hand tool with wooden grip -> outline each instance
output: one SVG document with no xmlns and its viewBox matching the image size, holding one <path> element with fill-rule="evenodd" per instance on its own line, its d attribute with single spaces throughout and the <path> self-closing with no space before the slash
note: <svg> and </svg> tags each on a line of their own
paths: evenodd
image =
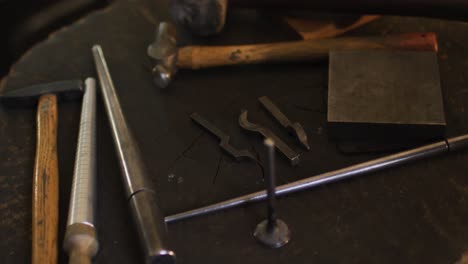
<svg viewBox="0 0 468 264">
<path fill-rule="evenodd" d="M 217 33 L 223 29 L 226 19 L 226 15 L 231 8 L 246 8 L 274 10 L 310 10 L 315 12 L 340 13 L 369 14 L 385 14 L 400 15 L 423 16 L 432 16 L 450 18 L 465 18 L 468 10 L 468 1 L 462 0 L 393 0 L 391 1 L 383 0 L 276 0 L 173 0 L 171 6 L 174 21 L 179 25 L 183 25 L 189 29 L 194 33 L 201 35 L 209 35 Z"/>
<path fill-rule="evenodd" d="M 81 117 L 74 171 L 68 218 L 63 248 L 69 253 L 69 264 L 90 264 L 93 256 L 95 256 L 98 250 L 98 243 L 95 225 L 96 184 L 96 98 L 96 84 L 94 78 L 88 78 L 85 82 L 85 90 L 83 98 Z"/>
<path fill-rule="evenodd" d="M 37 109 L 37 131 L 36 154 L 33 178 L 32 203 L 32 264 L 52 264 L 57 263 L 57 243 L 58 221 L 58 199 L 59 177 L 57 153 L 57 95 L 65 96 L 67 98 L 73 98 L 78 94 L 82 94 L 82 82 L 78 80 L 73 81 L 63 81 L 37 85 L 27 87 L 8 91 L 1 95 L 0 100 L 4 103 L 14 103 L 16 107 L 19 103 L 36 101 L 36 98 L 39 97 Z"/>
<path fill-rule="evenodd" d="M 404 50 L 427 51 L 437 51 L 437 41 L 435 33 L 430 32 L 428 33 L 410 33 L 384 36 L 364 37 L 345 37 L 329 39 L 306 40 L 286 42 L 261 44 L 228 46 L 188 46 L 179 48 L 176 52 L 176 55 L 171 56 L 170 62 L 161 63 L 156 65 L 153 70 L 155 82 L 159 87 L 163 88 L 167 87 L 175 74 L 178 68 L 185 69 L 196 69 L 232 65 L 293 62 L 304 61 L 314 61 L 327 58 L 330 51 L 335 50 Z M 148 47 L 148 56 L 156 58 L 155 54 L 159 54 L 158 50 L 176 49 L 175 42 L 165 42 L 163 46 L 160 42 L 156 42 Z"/>
</svg>

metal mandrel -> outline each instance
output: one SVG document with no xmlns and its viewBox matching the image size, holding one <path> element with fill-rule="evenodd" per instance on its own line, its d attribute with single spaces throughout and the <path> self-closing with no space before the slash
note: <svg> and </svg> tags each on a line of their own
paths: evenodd
<svg viewBox="0 0 468 264">
<path fill-rule="evenodd" d="M 126 121 L 102 50 L 100 46 L 96 45 L 92 49 L 106 111 L 110 124 L 113 139 L 117 153 L 118 159 L 122 174 L 127 199 L 130 207 L 145 256 L 144 258 L 146 263 L 175 263 L 175 253 L 167 247 L 167 230 L 162 213 L 160 211 L 156 201 L 156 194 L 152 187 L 136 141 L 131 132 Z"/>
<path fill-rule="evenodd" d="M 80 264 L 91 263 L 92 256 L 95 256 L 98 250 L 98 242 L 95 227 L 96 185 L 96 83 L 92 77 L 85 80 L 85 91 L 83 99 L 78 141 L 76 155 L 68 218 L 63 248 L 69 253 L 69 263 Z"/>
</svg>

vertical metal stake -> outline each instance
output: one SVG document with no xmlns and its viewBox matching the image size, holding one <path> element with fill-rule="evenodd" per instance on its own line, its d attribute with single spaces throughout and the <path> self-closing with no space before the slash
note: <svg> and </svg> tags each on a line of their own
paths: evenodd
<svg viewBox="0 0 468 264">
<path fill-rule="evenodd" d="M 268 161 L 266 181 L 267 201 L 267 219 L 258 224 L 253 235 L 258 241 L 271 248 L 278 248 L 283 246 L 289 242 L 290 238 L 290 232 L 288 226 L 281 219 L 277 219 L 276 204 L 276 195 L 275 190 L 276 186 L 275 177 L 275 142 L 270 138 L 266 138 L 264 143 L 268 151 Z"/>
</svg>

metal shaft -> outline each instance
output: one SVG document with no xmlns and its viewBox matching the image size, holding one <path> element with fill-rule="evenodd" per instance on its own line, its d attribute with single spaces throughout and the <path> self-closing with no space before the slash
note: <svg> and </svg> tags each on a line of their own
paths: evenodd
<svg viewBox="0 0 468 264">
<path fill-rule="evenodd" d="M 267 224 L 268 230 L 272 230 L 276 224 L 277 217 L 276 210 L 276 205 L 275 188 L 276 184 L 275 173 L 275 148 L 274 141 L 268 137 L 265 141 L 265 145 L 267 149 L 268 153 L 268 157 L 267 174 L 265 178 L 266 182 L 266 188 L 268 200 L 267 213 L 268 226 Z"/>
<path fill-rule="evenodd" d="M 70 254 L 70 263 L 90 263 L 93 256 L 97 253 L 98 247 L 98 243 L 95 228 L 95 210 L 96 188 L 96 111 L 96 86 L 94 78 L 88 78 L 85 83 L 85 92 L 83 100 L 78 141 L 69 210 L 64 246 L 65 250 Z"/>
<path fill-rule="evenodd" d="M 276 195 L 284 195 L 308 189 L 325 184 L 386 169 L 412 162 L 424 158 L 428 158 L 440 154 L 468 147 L 468 134 L 464 135 L 405 151 L 366 162 L 351 166 L 341 169 L 321 174 L 276 187 Z M 165 218 L 165 222 L 172 222 L 218 211 L 239 206 L 244 204 L 256 202 L 264 200 L 267 196 L 265 191 L 259 191 L 254 193 L 249 194 L 207 206 L 181 213 L 169 216 Z"/>
<path fill-rule="evenodd" d="M 101 48 L 99 45 L 95 45 L 92 49 L 93 54 L 108 118 L 109 120 L 123 178 L 126 196 L 129 201 L 131 210 L 145 254 L 145 259 L 146 263 L 175 263 L 175 253 L 167 248 L 167 232 L 163 217 L 158 208 L 154 191 L 151 186 L 136 141 L 131 133 L 123 114 L 110 73 Z"/>
<path fill-rule="evenodd" d="M 253 236 L 261 243 L 271 248 L 279 248 L 287 244 L 290 240 L 291 234 L 288 227 L 285 222 L 277 218 L 275 190 L 276 183 L 275 176 L 275 142 L 270 138 L 268 138 L 263 142 L 267 149 L 268 157 L 267 175 L 265 178 L 266 182 L 267 200 L 267 219 L 259 223 L 256 227 Z"/>
</svg>

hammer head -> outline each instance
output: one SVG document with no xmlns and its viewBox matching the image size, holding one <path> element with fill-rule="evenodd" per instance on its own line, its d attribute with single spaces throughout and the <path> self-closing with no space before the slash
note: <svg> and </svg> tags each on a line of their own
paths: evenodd
<svg viewBox="0 0 468 264">
<path fill-rule="evenodd" d="M 194 33 L 203 36 L 212 35 L 220 32 L 223 28 L 226 20 L 227 4 L 227 0 L 173 0 L 172 3 L 171 10 L 174 21 L 178 24 L 183 25 L 189 29 Z"/>
<path fill-rule="evenodd" d="M 15 102 L 22 102 L 31 103 L 36 102 L 38 97 L 47 94 L 55 94 L 65 98 L 75 98 L 82 94 L 83 90 L 82 80 L 69 80 L 67 81 L 60 81 L 48 83 L 29 86 L 4 92 L 0 96 L 0 100 L 2 103 Z"/>
<path fill-rule="evenodd" d="M 148 46 L 147 54 L 156 62 L 155 66 L 152 70 L 154 78 L 154 83 L 161 88 L 167 87 L 177 70 L 177 33 L 175 25 L 171 23 L 165 22 L 161 22 L 158 28 L 156 33 L 154 42 Z"/>
</svg>

